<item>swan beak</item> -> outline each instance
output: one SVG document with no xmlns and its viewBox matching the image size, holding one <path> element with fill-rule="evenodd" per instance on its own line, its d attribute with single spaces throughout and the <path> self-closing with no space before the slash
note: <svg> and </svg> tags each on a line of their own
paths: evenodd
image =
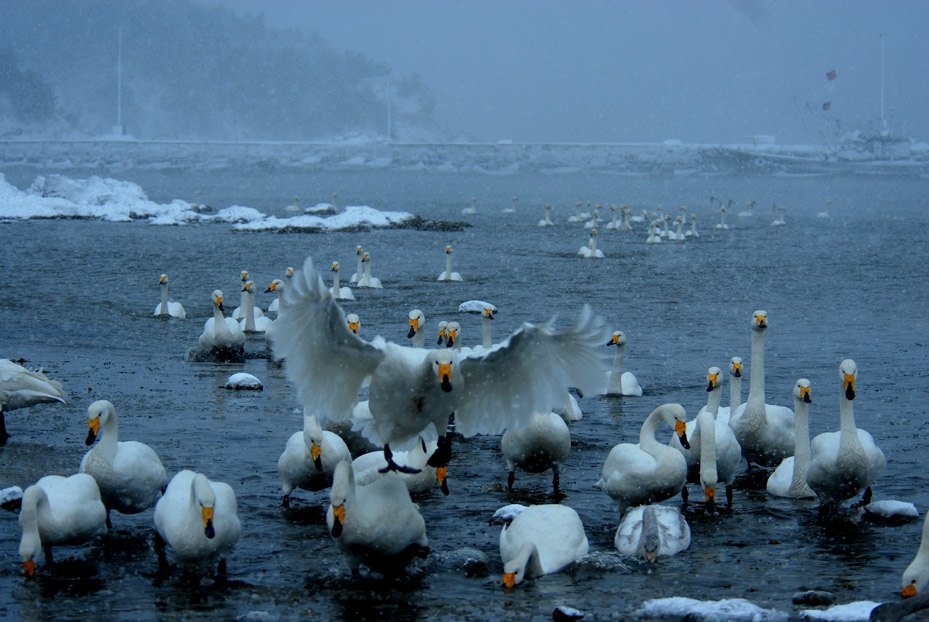
<svg viewBox="0 0 929 622">
<path fill-rule="evenodd" d="M 646 562 L 655 563 L 657 560 L 657 550 L 645 550 L 644 553 L 644 558 Z"/>
<path fill-rule="evenodd" d="M 345 509 L 344 505 L 333 506 L 333 525 L 331 531 L 332 537 L 339 537 L 342 533 L 345 516 Z"/>
<path fill-rule="evenodd" d="M 162 275 L 160 278 L 160 283 L 164 284 L 165 282 L 166 284 L 166 276 Z"/>
<path fill-rule="evenodd" d="M 493 320 L 494 318 L 493 312 L 491 309 L 487 308 L 486 310 L 485 308 L 485 315 L 488 319 Z"/>
<path fill-rule="evenodd" d="M 410 326 L 410 330 L 408 334 L 408 338 L 414 337 L 416 333 L 419 329 L 418 322 L 418 318 L 414 318 L 409 320 Z"/>
<path fill-rule="evenodd" d="M 914 597 L 918 594 L 914 584 L 912 583 L 905 587 L 902 591 L 902 598 L 908 598 Z M 29 563 L 31 562 L 26 562 Z"/>
<path fill-rule="evenodd" d="M 451 248 L 450 246 L 446 246 L 446 251 L 445 249 L 446 254 L 450 254 L 451 252 Z"/>
<path fill-rule="evenodd" d="M 802 401 L 808 404 L 812 403 L 810 389 L 809 387 L 801 387 L 800 392 Z"/>
<path fill-rule="evenodd" d="M 446 347 L 450 348 L 453 347 L 456 339 L 456 335 L 457 331 L 448 331 L 447 336 Z"/>
<path fill-rule="evenodd" d="M 213 508 L 201 507 L 202 520 L 204 525 L 204 532 L 207 538 L 211 539 L 215 536 L 215 532 L 213 524 L 213 518 L 214 512 Z"/>
<path fill-rule="evenodd" d="M 438 339 L 436 343 L 438 344 L 442 344 L 446 337 L 446 334 L 444 330 L 440 330 Z"/>
<path fill-rule="evenodd" d="M 218 307 L 220 311 L 224 311 L 223 302 L 223 301 L 222 297 L 218 297 L 216 302 Z"/>
<path fill-rule="evenodd" d="M 767 317 L 763 315 L 760 315 L 756 316 L 756 326 L 759 328 L 767 328 L 766 318 Z"/>
<path fill-rule="evenodd" d="M 709 374 L 708 377 L 708 383 L 706 389 L 707 392 L 712 392 L 716 387 L 718 383 L 718 374 Z"/>
<path fill-rule="evenodd" d="M 338 265 L 337 263 L 333 263 L 331 269 L 332 271 L 336 271 L 338 269 Z"/>
<path fill-rule="evenodd" d="M 845 390 L 846 398 L 849 400 L 853 400 L 855 397 L 855 392 L 854 388 L 855 382 L 855 376 L 846 374 L 844 377 Z"/>
<path fill-rule="evenodd" d="M 269 287 L 269 288 L 265 290 L 265 293 L 274 292 L 276 289 L 277 283 L 272 283 Z"/>
<path fill-rule="evenodd" d="M 313 444 L 311 447 L 311 455 L 315 466 L 317 470 L 321 472 L 323 469 L 321 458 L 321 449 L 319 445 Z"/>
<path fill-rule="evenodd" d="M 23 563 L 23 568 L 25 573 L 28 578 L 33 578 L 35 573 L 35 561 L 31 559 Z M 915 588 L 913 588 L 913 595 L 915 595 Z M 913 586 L 909 586 L 909 590 Z M 906 590 L 904 590 L 904 594 L 906 594 Z"/>
<path fill-rule="evenodd" d="M 684 422 L 680 420 L 677 420 L 675 426 L 675 432 L 679 435 L 680 442 L 683 448 L 688 449 L 691 447 L 686 437 L 686 426 Z"/>
<path fill-rule="evenodd" d="M 447 484 L 447 467 L 436 467 L 436 478 L 444 495 L 449 495 L 449 490 Z"/>
<path fill-rule="evenodd" d="M 357 322 L 350 322 L 349 321 L 348 326 L 351 332 L 357 335 L 359 330 L 359 323 Z"/>
<path fill-rule="evenodd" d="M 705 498 L 707 504 L 715 504 L 715 488 L 707 486 L 705 489 Z"/>
<path fill-rule="evenodd" d="M 438 367 L 438 373 L 441 383 L 441 387 L 444 392 L 452 392 L 452 386 L 450 381 L 451 371 L 451 364 L 440 364 Z"/>
<path fill-rule="evenodd" d="M 505 573 L 503 577 L 502 584 L 505 588 L 511 589 L 515 586 L 516 578 L 515 573 Z"/>
<path fill-rule="evenodd" d="M 740 363 L 736 363 L 732 365 L 732 375 L 736 377 L 741 377 L 742 375 L 742 364 Z"/>
<path fill-rule="evenodd" d="M 89 428 L 88 433 L 84 444 L 88 446 L 93 444 L 96 438 L 99 433 L 100 423 L 99 417 L 89 420 L 88 424 Z"/>
</svg>

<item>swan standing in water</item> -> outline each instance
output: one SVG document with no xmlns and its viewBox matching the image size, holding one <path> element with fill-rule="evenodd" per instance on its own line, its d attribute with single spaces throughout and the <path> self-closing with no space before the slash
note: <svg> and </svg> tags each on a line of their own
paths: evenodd
<svg viewBox="0 0 929 622">
<path fill-rule="evenodd" d="M 409 324 L 410 328 L 407 337 L 412 339 L 411 347 L 420 348 L 425 347 L 425 337 L 426 321 L 423 312 L 419 309 L 415 309 L 409 312 Z"/>
<path fill-rule="evenodd" d="M 357 263 L 356 272 L 352 275 L 350 279 L 350 283 L 357 284 L 363 277 L 363 255 L 362 246 L 358 245 L 356 248 L 356 259 Z"/>
<path fill-rule="evenodd" d="M 567 458 L 570 452 L 570 434 L 566 423 L 559 414 L 549 413 L 533 413 L 527 426 L 518 429 L 505 431 L 501 438 L 501 449 L 508 466 L 507 488 L 512 490 L 515 479 L 515 472 L 517 467 L 531 473 L 539 473 L 551 468 L 553 475 L 552 483 L 555 495 L 560 495 L 560 466 Z"/>
<path fill-rule="evenodd" d="M 715 227 L 715 229 L 722 230 L 728 230 L 729 228 L 725 221 L 725 217 L 727 211 L 725 206 L 721 206 L 721 216 L 720 221 Z"/>
<path fill-rule="evenodd" d="M 766 404 L 764 369 L 764 336 L 768 325 L 766 312 L 758 309 L 753 315 L 751 326 L 751 369 L 749 394 L 746 403 L 731 413 L 730 424 L 742 449 L 742 453 L 749 464 L 754 463 L 767 467 L 775 467 L 787 457 L 793 455 L 795 440 L 795 415 L 791 409 L 785 407 Z"/>
<path fill-rule="evenodd" d="M 351 455 L 345 442 L 335 433 L 323 430 L 317 418 L 312 415 L 304 414 L 303 431 L 292 433 L 278 462 L 278 471 L 283 490 L 282 506 L 289 507 L 291 492 L 297 488 L 315 492 L 330 486 L 336 466 L 342 460 L 351 460 Z"/>
<path fill-rule="evenodd" d="M 616 352 L 613 359 L 612 367 L 609 373 L 607 395 L 630 396 L 641 396 L 643 392 L 635 376 L 630 372 L 622 372 L 622 366 L 625 358 L 626 340 L 624 333 L 621 331 L 615 331 L 606 346 L 616 346 Z"/>
<path fill-rule="evenodd" d="M 579 247 L 578 255 L 587 258 L 604 258 L 604 254 L 597 248 L 596 239 L 597 234 L 596 229 L 592 229 L 590 233 L 590 237 L 586 246 Z"/>
<path fill-rule="evenodd" d="M 460 274 L 451 270 L 451 264 L 452 250 L 450 245 L 445 247 L 446 263 L 445 270 L 441 272 L 437 280 L 440 281 L 462 281 L 462 278 Z"/>
<path fill-rule="evenodd" d="M 114 405 L 106 400 L 97 400 L 88 407 L 88 434 L 85 442 L 89 447 L 98 437 L 101 442 L 84 456 L 80 464 L 80 472 L 90 474 L 96 481 L 107 512 L 106 522 L 109 526 L 109 510 L 115 510 L 123 514 L 135 514 L 152 507 L 167 483 L 167 474 L 159 457 L 148 445 L 134 441 L 119 441 L 117 414 Z"/>
<path fill-rule="evenodd" d="M 364 267 L 363 276 L 357 284 L 357 287 L 366 288 L 382 288 L 381 280 L 371 276 L 371 259 L 369 253 L 364 253 L 362 261 Z"/>
<path fill-rule="evenodd" d="M 641 426 L 638 444 L 623 443 L 614 446 L 603 464 L 601 477 L 594 486 L 604 491 L 613 499 L 622 514 L 628 507 L 659 502 L 677 495 L 685 485 L 687 474 L 687 465 L 682 453 L 655 440 L 655 433 L 659 425 L 663 422 L 671 426 L 679 437 L 683 448 L 689 448 L 686 433 L 686 414 L 681 404 L 663 404 L 650 413 Z"/>
<path fill-rule="evenodd" d="M 395 472 L 364 486 L 356 486 L 350 461 L 343 460 L 336 467 L 330 492 L 330 505 L 327 510 L 326 520 L 330 533 L 353 576 L 358 576 L 361 564 L 386 575 L 395 575 L 402 571 L 414 556 L 428 554 L 428 541 L 423 518 L 417 506 L 411 500 L 406 485 Z"/>
<path fill-rule="evenodd" d="M 27 407 L 37 404 L 53 402 L 66 403 L 65 394 L 61 382 L 50 380 L 40 371 L 30 370 L 7 359 L 0 359 L 0 445 L 4 445 L 9 436 L 5 426 L 5 412 Z"/>
<path fill-rule="evenodd" d="M 550 218 L 551 204 L 547 202 L 545 209 L 544 218 L 538 222 L 538 227 L 549 227 L 554 225 Z"/>
<path fill-rule="evenodd" d="M 556 573 L 588 553 L 589 545 L 582 522 L 574 509 L 558 504 L 534 505 L 525 507 L 514 505 L 502 507 L 494 517 L 500 517 L 502 509 L 509 516 L 515 515 L 500 531 L 500 552 L 504 567 L 503 586 L 512 588 L 526 579 Z"/>
<path fill-rule="evenodd" d="M 293 276 L 294 268 L 292 267 L 288 267 L 285 272 L 285 277 L 283 281 L 276 279 L 280 284 L 276 285 L 274 289 L 269 288 L 266 292 L 273 291 L 277 291 L 277 287 L 285 287 L 290 284 Z M 281 289 L 277 298 L 276 298 L 268 305 L 268 312 L 278 312 L 283 289 Z"/>
<path fill-rule="evenodd" d="M 172 301 L 168 301 L 168 283 L 166 274 L 160 274 L 161 302 L 156 307 L 153 313 L 154 316 L 168 316 L 182 319 L 186 319 L 186 311 L 181 303 Z"/>
<path fill-rule="evenodd" d="M 269 329 L 272 323 L 271 319 L 263 316 L 256 316 L 256 310 L 260 310 L 254 303 L 255 297 L 254 284 L 250 280 L 245 283 L 243 290 L 243 305 L 246 310 L 244 319 L 239 322 L 240 327 L 243 332 L 252 333 L 258 332 L 263 333 Z"/>
<path fill-rule="evenodd" d="M 766 487 L 768 493 L 774 496 L 792 498 L 816 498 L 816 493 L 807 485 L 806 474 L 810 460 L 810 441 L 808 421 L 808 411 L 811 400 L 810 382 L 806 379 L 799 379 L 793 388 L 794 408 L 796 419 L 796 430 L 794 455 L 784 459 L 768 479 Z"/>
<path fill-rule="evenodd" d="M 806 475 L 807 483 L 819 499 L 821 509 L 825 512 L 834 511 L 845 502 L 864 493 L 862 504 L 867 505 L 871 496 L 870 486 L 884 471 L 886 460 L 882 451 L 876 446 L 870 433 L 856 427 L 853 405 L 857 375 L 857 365 L 849 358 L 840 363 L 839 374 L 842 385 L 840 396 L 840 431 L 820 434 L 814 438 L 811 444 L 810 464 Z"/>
<path fill-rule="evenodd" d="M 351 290 L 349 287 L 340 287 L 339 268 L 339 262 L 333 262 L 332 265 L 331 270 L 333 274 L 333 285 L 330 291 L 332 294 L 334 299 L 339 300 L 355 300 Z"/>
<path fill-rule="evenodd" d="M 614 543 L 620 553 L 629 556 L 642 558 L 650 562 L 656 562 L 658 556 L 670 556 L 688 548 L 691 541 L 691 532 L 688 524 L 677 508 L 658 505 L 646 505 L 633 508 L 626 512 L 616 532 Z"/>
<path fill-rule="evenodd" d="M 203 331 L 199 338 L 199 345 L 203 348 L 222 354 L 231 355 L 232 357 L 241 356 L 244 350 L 245 337 L 237 321 L 231 318 L 225 318 L 223 314 L 223 292 L 215 289 L 211 294 L 214 316 L 205 322 Z"/>
<path fill-rule="evenodd" d="M 29 578 L 34 576 L 36 559 L 43 550 L 46 564 L 53 564 L 52 546 L 79 545 L 106 531 L 106 510 L 102 502 L 96 481 L 90 475 L 79 473 L 66 478 L 54 475 L 43 477 L 23 492 L 18 522 L 22 533 L 19 552 L 25 573 Z"/>
<path fill-rule="evenodd" d="M 919 548 L 916 556 L 903 573 L 901 580 L 902 596 L 906 598 L 914 597 L 918 594 L 922 594 L 925 587 L 929 581 L 929 512 L 927 512 L 924 521 Z"/>
</svg>

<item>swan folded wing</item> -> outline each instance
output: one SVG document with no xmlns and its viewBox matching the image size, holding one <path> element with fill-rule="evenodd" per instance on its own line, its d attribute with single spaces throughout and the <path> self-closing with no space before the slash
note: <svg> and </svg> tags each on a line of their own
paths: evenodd
<svg viewBox="0 0 929 622">
<path fill-rule="evenodd" d="M 564 331 L 552 332 L 551 321 L 541 326 L 526 323 L 506 340 L 486 353 L 469 355 L 460 359 L 460 368 L 464 381 L 464 392 L 456 412 L 456 430 L 467 437 L 476 434 L 500 434 L 505 429 L 516 429 L 526 426 L 533 412 L 548 412 L 564 403 L 566 386 L 576 386 L 585 394 L 604 393 L 608 361 L 601 348 L 606 332 L 602 321 L 585 305 L 574 324 Z"/>
<path fill-rule="evenodd" d="M 344 313 L 323 283 L 321 278 L 315 270 L 311 259 L 307 258 L 302 272 L 296 272 L 284 295 L 285 303 L 282 307 L 271 337 L 273 351 L 276 358 L 285 360 L 287 378 L 297 385 L 306 412 L 315 415 L 323 422 L 330 417 L 337 420 L 348 418 L 356 401 L 364 379 L 373 372 L 383 358 L 383 352 L 360 338 L 348 329 Z"/>
</svg>

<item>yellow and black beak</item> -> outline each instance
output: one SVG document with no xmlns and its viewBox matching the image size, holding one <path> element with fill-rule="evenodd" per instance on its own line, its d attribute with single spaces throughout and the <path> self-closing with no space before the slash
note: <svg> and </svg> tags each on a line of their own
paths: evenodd
<svg viewBox="0 0 929 622">
<path fill-rule="evenodd" d="M 214 538 L 215 532 L 213 523 L 214 509 L 212 508 L 202 507 L 201 509 L 202 519 L 204 527 L 204 533 L 207 538 L 210 539 Z"/>
<path fill-rule="evenodd" d="M 166 276 L 162 275 L 160 278 L 160 283 L 164 284 L 167 281 Z"/>
<path fill-rule="evenodd" d="M 321 459 L 321 447 L 314 443 L 311 447 L 311 455 L 315 466 L 317 470 L 321 472 L 323 469 L 323 465 Z"/>
<path fill-rule="evenodd" d="M 615 345 L 618 343 L 618 335 L 613 335 L 606 345 L 608 346 Z"/>
<path fill-rule="evenodd" d="M 331 530 L 331 535 L 336 538 L 340 536 L 343 530 L 345 515 L 345 509 L 344 504 L 337 506 L 333 506 L 333 524 Z"/>
<path fill-rule="evenodd" d="M 515 573 L 506 573 L 503 575 L 502 584 L 504 588 L 511 589 L 515 587 L 516 577 Z"/>
<path fill-rule="evenodd" d="M 715 488 L 707 486 L 705 488 L 705 497 L 707 505 L 711 505 L 715 503 Z"/>
<path fill-rule="evenodd" d="M 493 312 L 491 308 L 487 308 L 484 310 L 484 314 L 488 319 L 493 320 L 494 318 Z"/>
<path fill-rule="evenodd" d="M 800 390 L 801 396 L 801 400 L 806 403 L 812 403 L 810 387 L 801 387 Z"/>
<path fill-rule="evenodd" d="M 765 315 L 760 315 L 760 314 L 756 316 L 756 326 L 759 328 L 767 328 L 766 317 Z"/>
<path fill-rule="evenodd" d="M 447 484 L 447 467 L 441 466 L 436 468 L 436 478 L 439 484 L 440 488 L 444 495 L 449 495 L 449 490 Z"/>
<path fill-rule="evenodd" d="M 443 328 L 442 330 L 439 330 L 439 335 L 438 339 L 436 343 L 438 344 L 442 344 L 446 339 L 446 332 Z"/>
<path fill-rule="evenodd" d="M 413 338 L 419 329 L 418 326 L 418 318 L 414 318 L 409 320 L 410 325 L 410 329 L 408 334 L 408 338 Z"/>
<path fill-rule="evenodd" d="M 351 332 L 357 335 L 359 331 L 359 323 L 357 322 L 348 322 L 348 326 Z"/>
<path fill-rule="evenodd" d="M 456 339 L 456 335 L 457 331 L 447 331 L 446 347 L 450 348 L 454 347 L 454 344 Z"/>
<path fill-rule="evenodd" d="M 914 582 L 902 589 L 902 598 L 911 598 L 917 596 L 917 591 L 915 587 L 915 580 Z"/>
<path fill-rule="evenodd" d="M 88 420 L 88 428 L 89 426 L 88 434 L 85 441 L 85 445 L 89 446 L 93 444 L 96 438 L 99 433 L 100 425 L 100 421 L 99 417 Z"/>
<path fill-rule="evenodd" d="M 684 422 L 678 419 L 675 424 L 675 432 L 678 434 L 680 442 L 683 448 L 690 449 L 690 445 L 687 439 L 686 434 L 686 426 Z"/>
<path fill-rule="evenodd" d="M 35 564 L 34 560 L 29 560 L 23 563 L 23 568 L 27 578 L 34 578 L 35 572 Z M 915 595 L 915 588 L 913 591 L 913 595 Z"/>
<path fill-rule="evenodd" d="M 217 305 L 220 311 L 224 311 L 223 301 L 222 297 L 218 297 L 217 300 Z"/>
<path fill-rule="evenodd" d="M 450 378 L 451 376 L 451 364 L 438 364 L 438 374 L 440 381 L 441 387 L 444 392 L 452 392 L 452 386 Z"/>
<path fill-rule="evenodd" d="M 708 381 L 706 389 L 707 392 L 711 392 L 715 389 L 718 384 L 718 374 L 708 374 Z"/>
<path fill-rule="evenodd" d="M 450 246 L 446 246 L 445 252 L 447 253 L 445 254 L 450 254 L 451 252 L 451 248 Z"/>
<path fill-rule="evenodd" d="M 742 375 L 742 364 L 740 363 L 734 363 L 732 366 L 732 375 L 736 377 L 741 377 Z"/>
<path fill-rule="evenodd" d="M 855 400 L 855 376 L 852 374 L 845 374 L 844 377 L 845 392 L 847 400 Z"/>
<path fill-rule="evenodd" d="M 273 282 L 269 287 L 269 288 L 265 290 L 265 293 L 275 292 L 277 285 L 278 284 Z"/>
</svg>

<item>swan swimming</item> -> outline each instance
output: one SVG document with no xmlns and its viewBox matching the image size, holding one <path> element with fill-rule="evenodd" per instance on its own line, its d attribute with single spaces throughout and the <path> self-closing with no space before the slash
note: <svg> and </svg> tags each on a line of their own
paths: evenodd
<svg viewBox="0 0 929 622">
<path fill-rule="evenodd" d="M 552 482 L 555 496 L 559 494 L 560 474 L 560 466 L 567 458 L 571 449 L 570 435 L 567 425 L 562 417 L 552 412 L 546 413 L 533 413 L 526 427 L 505 431 L 501 438 L 501 449 L 507 463 L 508 471 L 507 488 L 512 490 L 515 479 L 515 472 L 517 467 L 531 473 L 539 473 L 551 468 L 553 475 Z"/>
<path fill-rule="evenodd" d="M 462 281 L 462 278 L 460 274 L 451 270 L 451 263 L 452 251 L 451 246 L 446 246 L 445 249 L 446 263 L 445 270 L 441 272 L 437 280 L 440 281 Z"/>
<path fill-rule="evenodd" d="M 0 359 L 0 445 L 4 444 L 9 437 L 5 424 L 5 412 L 27 407 L 37 404 L 55 402 L 66 403 L 64 389 L 60 382 L 48 379 L 41 370 L 30 370 L 7 359 Z"/>
<path fill-rule="evenodd" d="M 642 396 L 643 392 L 634 374 L 630 372 L 622 372 L 622 367 L 625 357 L 626 339 L 623 331 L 615 331 L 606 346 L 616 346 L 616 352 L 613 359 L 612 367 L 609 373 L 607 395 L 630 396 Z"/>
<path fill-rule="evenodd" d="M 363 277 L 357 282 L 357 287 L 364 288 L 381 288 L 383 287 L 380 279 L 371 276 L 371 258 L 369 253 L 364 253 L 362 260 L 364 266 Z"/>
<path fill-rule="evenodd" d="M 597 234 L 596 229 L 591 229 L 590 236 L 587 245 L 580 247 L 578 254 L 579 256 L 587 258 L 604 258 L 604 254 L 597 247 L 596 238 Z"/>
<path fill-rule="evenodd" d="M 281 287 L 278 297 L 271 301 L 268 307 L 268 312 L 278 312 L 283 290 L 290 282 L 293 276 L 294 268 L 292 267 L 288 267 L 285 272 L 285 277 L 283 281 L 276 279 L 272 282 L 273 288 L 269 287 L 270 288 L 264 292 L 267 293 L 272 291 L 277 292 L 277 288 Z M 274 285 L 275 281 L 279 283 L 278 285 Z"/>
<path fill-rule="evenodd" d="M 643 559 L 650 562 L 656 562 L 658 556 L 670 556 L 688 548 L 691 541 L 691 532 L 689 526 L 680 511 L 676 507 L 653 505 L 638 506 L 627 511 L 617 529 L 614 539 L 615 548 L 622 554 Z"/>
<path fill-rule="evenodd" d="M 470 206 L 463 209 L 461 213 L 464 215 L 472 215 L 477 213 L 476 208 L 476 201 L 477 201 L 476 197 L 472 197 L 472 202 Z"/>
<path fill-rule="evenodd" d="M 792 498 L 815 498 L 817 494 L 807 485 L 806 474 L 810 459 L 810 442 L 808 420 L 808 411 L 811 400 L 810 381 L 804 378 L 798 380 L 793 389 L 794 405 L 794 410 L 796 417 L 796 429 L 794 455 L 784 459 L 767 480 L 766 489 L 768 493 L 774 496 Z"/>
<path fill-rule="evenodd" d="M 258 332 L 264 333 L 269 329 L 272 323 L 270 318 L 263 316 L 256 316 L 255 311 L 259 309 L 254 303 L 255 298 L 254 283 L 250 280 L 245 283 L 243 290 L 243 297 L 245 312 L 244 318 L 240 320 L 239 325 L 243 332 L 255 333 Z"/>
<path fill-rule="evenodd" d="M 660 235 L 657 221 L 653 221 L 649 227 L 648 234 L 646 241 L 647 244 L 657 244 L 662 242 L 661 235 Z"/>
<path fill-rule="evenodd" d="M 182 319 L 186 319 L 186 312 L 183 306 L 180 302 L 168 301 L 168 283 L 166 274 L 160 274 L 161 301 L 154 309 L 153 316 L 168 316 Z"/>
<path fill-rule="evenodd" d="M 302 431 L 296 432 L 290 436 L 278 461 L 278 474 L 282 483 L 283 493 L 282 505 L 289 508 L 291 492 L 297 488 L 310 491 L 319 491 L 330 486 L 336 466 L 342 460 L 351 460 L 351 455 L 344 440 L 333 432 L 322 430 L 319 420 L 314 415 L 304 414 L 304 422 Z"/>
<path fill-rule="evenodd" d="M 238 321 L 245 320 L 247 313 L 246 299 L 248 298 L 246 291 L 246 285 L 249 281 L 248 272 L 244 269 L 240 274 L 242 286 L 240 302 L 240 305 L 234 309 L 231 318 Z M 264 313 L 260 308 L 254 306 L 254 300 L 252 297 L 251 306 L 254 308 L 254 317 L 263 317 Z"/>
<path fill-rule="evenodd" d="M 510 515 L 517 513 L 500 531 L 500 552 L 504 567 L 503 586 L 512 588 L 526 579 L 556 573 L 587 554 L 589 545 L 582 522 L 576 511 L 565 505 L 556 504 L 534 505 L 523 507 L 515 505 L 502 507 L 494 516 L 499 517 L 502 509 Z"/>
<path fill-rule="evenodd" d="M 363 277 L 363 255 L 362 246 L 358 245 L 356 248 L 356 259 L 357 263 L 356 272 L 352 275 L 350 279 L 350 283 L 355 284 Z"/>
<path fill-rule="evenodd" d="M 339 262 L 333 262 L 332 265 L 331 270 L 333 274 L 333 285 L 330 289 L 334 299 L 339 300 L 356 300 L 350 288 L 340 286 L 339 269 Z"/>
<path fill-rule="evenodd" d="M 685 233 L 685 237 L 700 238 L 699 234 L 696 229 L 696 225 L 697 215 L 692 213 L 691 220 L 691 229 Z"/>
<path fill-rule="evenodd" d="M 512 199 L 511 206 L 505 207 L 502 211 L 502 213 L 516 213 L 516 206 L 518 202 L 518 196 L 514 196 Z"/>
<path fill-rule="evenodd" d="M 725 221 L 725 217 L 727 211 L 725 206 L 721 206 L 721 216 L 720 221 L 715 227 L 715 229 L 722 230 L 728 230 L 729 228 Z"/>
<path fill-rule="evenodd" d="M 211 294 L 214 316 L 206 320 L 203 331 L 199 338 L 199 345 L 203 348 L 214 351 L 220 355 L 226 355 L 232 358 L 240 357 L 244 352 L 245 337 L 237 321 L 223 316 L 223 292 L 215 289 Z"/>
<path fill-rule="evenodd" d="M 538 222 L 538 227 L 548 227 L 553 226 L 553 222 L 550 218 L 551 207 L 551 203 L 547 203 L 545 207 L 544 218 Z"/>
</svg>

